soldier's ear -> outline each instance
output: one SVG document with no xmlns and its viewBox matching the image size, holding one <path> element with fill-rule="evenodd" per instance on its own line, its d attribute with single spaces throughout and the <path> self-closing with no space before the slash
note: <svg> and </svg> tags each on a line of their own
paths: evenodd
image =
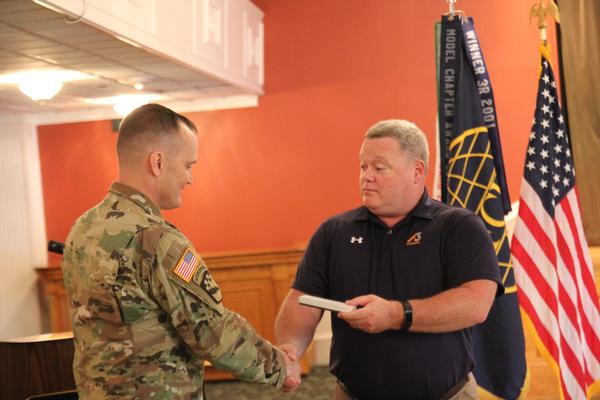
<svg viewBox="0 0 600 400">
<path fill-rule="evenodd" d="M 153 176 L 158 176 L 162 174 L 164 170 L 164 155 L 163 153 L 158 151 L 153 151 L 155 152 L 150 153 L 149 159 L 150 167 L 151 172 Z"/>
</svg>

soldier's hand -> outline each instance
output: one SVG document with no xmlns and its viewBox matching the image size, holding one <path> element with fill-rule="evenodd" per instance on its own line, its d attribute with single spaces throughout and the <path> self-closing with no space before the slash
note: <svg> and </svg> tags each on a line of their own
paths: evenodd
<svg viewBox="0 0 600 400">
<path fill-rule="evenodd" d="M 300 385 L 301 381 L 301 368 L 298 360 L 296 348 L 290 344 L 283 344 L 278 347 L 284 353 L 284 357 L 286 361 L 286 370 L 287 374 L 284 382 L 283 389 L 286 393 L 294 390 Z"/>
<path fill-rule="evenodd" d="M 365 295 L 346 301 L 346 304 L 361 307 L 356 310 L 348 312 L 341 312 L 336 315 L 344 320 L 351 326 L 369 333 L 379 333 L 386 330 L 393 329 L 399 329 L 402 325 L 404 315 L 402 303 L 395 301 L 389 301 L 374 295 Z"/>
</svg>

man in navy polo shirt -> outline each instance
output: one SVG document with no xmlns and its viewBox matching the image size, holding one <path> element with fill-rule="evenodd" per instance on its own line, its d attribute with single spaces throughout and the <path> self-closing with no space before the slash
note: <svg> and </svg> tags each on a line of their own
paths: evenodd
<svg viewBox="0 0 600 400">
<path fill-rule="evenodd" d="M 338 379 L 333 399 L 477 399 L 477 387 L 471 372 L 474 366 L 470 328 L 486 319 L 495 296 L 503 292 L 496 255 L 491 238 L 479 217 L 465 209 L 451 207 L 429 198 L 425 185 L 428 155 L 427 139 L 415 124 L 402 120 L 386 120 L 376 124 L 368 130 L 360 151 L 360 187 L 363 206 L 330 218 L 321 225 L 311 239 L 291 289 L 279 313 L 276 323 L 277 344 L 293 357 L 303 355 L 323 314 L 321 310 L 299 305 L 299 295 L 307 294 L 345 302 L 360 307 L 355 311 L 331 314 L 333 337 L 331 348 L 330 370 Z"/>
</svg>

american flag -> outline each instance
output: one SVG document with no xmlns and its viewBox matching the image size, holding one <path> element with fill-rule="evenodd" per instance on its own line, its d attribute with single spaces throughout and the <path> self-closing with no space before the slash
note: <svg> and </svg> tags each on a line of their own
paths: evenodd
<svg viewBox="0 0 600 400">
<path fill-rule="evenodd" d="M 174 273 L 185 281 L 189 283 L 196 271 L 198 267 L 200 258 L 194 251 L 189 248 L 188 247 L 173 270 Z"/>
<path fill-rule="evenodd" d="M 549 60 L 549 52 L 546 46 L 541 46 L 541 69 L 535 113 L 526 156 L 524 175 L 520 195 L 519 213 L 511 245 L 520 305 L 534 328 L 542 354 L 548 355 L 552 368 L 559 373 L 561 399 L 584 399 L 600 389 L 600 310 L 589 251 L 582 227 L 574 169 L 568 134 L 560 106 L 554 77 Z"/>
</svg>

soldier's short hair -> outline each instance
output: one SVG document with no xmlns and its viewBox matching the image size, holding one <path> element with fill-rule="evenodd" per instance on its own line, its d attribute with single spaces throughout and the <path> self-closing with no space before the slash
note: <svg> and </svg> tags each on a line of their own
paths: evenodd
<svg viewBox="0 0 600 400">
<path fill-rule="evenodd" d="M 402 151 L 407 153 L 416 159 L 424 161 L 425 169 L 427 173 L 429 155 L 428 142 L 424 133 L 412 122 L 406 120 L 394 119 L 380 121 L 370 127 L 365 135 L 365 139 L 385 138 L 386 137 L 394 138 L 398 143 Z"/>
<path fill-rule="evenodd" d="M 136 108 L 120 122 L 117 143 L 117 154 L 122 154 L 144 143 L 152 142 L 160 138 L 165 138 L 177 134 L 182 125 L 197 133 L 196 125 L 186 117 L 177 113 L 170 109 L 159 104 L 149 103 Z"/>
</svg>

